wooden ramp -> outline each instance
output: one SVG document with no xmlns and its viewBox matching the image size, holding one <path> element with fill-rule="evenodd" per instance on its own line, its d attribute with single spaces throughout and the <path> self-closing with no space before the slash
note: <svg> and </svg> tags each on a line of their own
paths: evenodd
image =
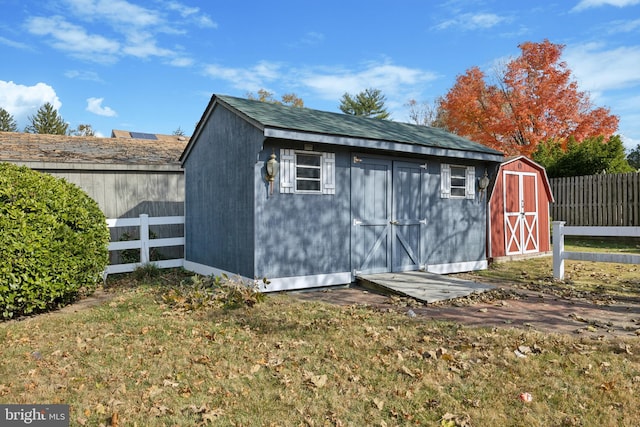
<svg viewBox="0 0 640 427">
<path fill-rule="evenodd" d="M 381 290 L 388 291 L 407 296 L 429 303 L 467 296 L 471 294 L 483 292 L 495 288 L 490 285 L 471 281 L 453 278 L 443 275 L 419 271 L 409 271 L 411 272 L 393 273 L 384 273 L 358 276 L 356 279 L 362 286 Z"/>
</svg>

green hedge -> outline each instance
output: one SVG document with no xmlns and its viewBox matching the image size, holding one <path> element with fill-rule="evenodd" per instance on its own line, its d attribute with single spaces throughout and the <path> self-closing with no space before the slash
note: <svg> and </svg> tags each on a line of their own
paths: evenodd
<svg viewBox="0 0 640 427">
<path fill-rule="evenodd" d="M 62 179 L 24 167 L 20 167 L 6 163 L 0 163 L 0 317 L 7 318 L 44 311 L 59 307 L 75 300 L 82 292 L 94 290 L 108 262 L 108 252 L 109 234 L 104 215 L 94 200 L 78 187 Z"/>
</svg>

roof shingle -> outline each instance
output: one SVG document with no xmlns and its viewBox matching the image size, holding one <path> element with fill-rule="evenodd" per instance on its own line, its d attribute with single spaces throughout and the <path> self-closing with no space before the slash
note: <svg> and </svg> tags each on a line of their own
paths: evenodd
<svg viewBox="0 0 640 427">
<path fill-rule="evenodd" d="M 186 141 L 174 141 L 106 138 L 75 136 L 0 132 L 0 161 L 4 161 L 76 163 L 159 165 L 179 165 L 179 158 L 186 145 Z"/>
<path fill-rule="evenodd" d="M 221 95 L 214 95 L 215 99 L 234 108 L 265 127 L 270 127 L 337 136 L 394 142 L 438 148 L 467 151 L 497 155 L 503 155 L 498 151 L 441 129 L 437 128 L 387 120 L 375 119 L 343 114 L 282 105 Z"/>
</svg>

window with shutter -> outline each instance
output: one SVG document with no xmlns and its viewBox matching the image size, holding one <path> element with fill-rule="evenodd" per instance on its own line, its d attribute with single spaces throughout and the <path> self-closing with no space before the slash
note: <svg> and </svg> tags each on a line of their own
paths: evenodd
<svg viewBox="0 0 640 427">
<path fill-rule="evenodd" d="M 475 199 L 475 167 L 469 165 L 466 169 L 466 199 Z"/>
<path fill-rule="evenodd" d="M 441 164 L 441 198 L 458 198 L 475 199 L 475 167 L 471 166 L 461 166 L 457 165 Z"/>
<path fill-rule="evenodd" d="M 441 164 L 441 198 L 450 198 L 451 174 L 450 165 L 446 164 Z"/>
<path fill-rule="evenodd" d="M 294 184 L 295 151 L 290 149 L 280 149 L 280 193 L 294 193 Z"/>
<path fill-rule="evenodd" d="M 307 151 L 298 151 L 291 149 L 280 149 L 280 193 L 335 194 L 335 153 L 323 153 Z"/>
</svg>

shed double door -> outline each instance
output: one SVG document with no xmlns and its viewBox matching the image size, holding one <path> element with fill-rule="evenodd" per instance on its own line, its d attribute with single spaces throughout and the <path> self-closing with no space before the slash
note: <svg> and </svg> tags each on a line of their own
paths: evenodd
<svg viewBox="0 0 640 427">
<path fill-rule="evenodd" d="M 423 204 L 424 167 L 416 163 L 354 156 L 352 160 L 351 191 L 352 233 L 351 237 L 352 253 L 352 269 L 355 275 L 416 270 L 420 269 L 420 258 L 424 243 L 425 212 Z"/>
<path fill-rule="evenodd" d="M 535 173 L 505 171 L 503 177 L 504 199 L 505 241 L 506 255 L 512 255 L 539 252 L 539 235 L 537 177 Z"/>
</svg>

